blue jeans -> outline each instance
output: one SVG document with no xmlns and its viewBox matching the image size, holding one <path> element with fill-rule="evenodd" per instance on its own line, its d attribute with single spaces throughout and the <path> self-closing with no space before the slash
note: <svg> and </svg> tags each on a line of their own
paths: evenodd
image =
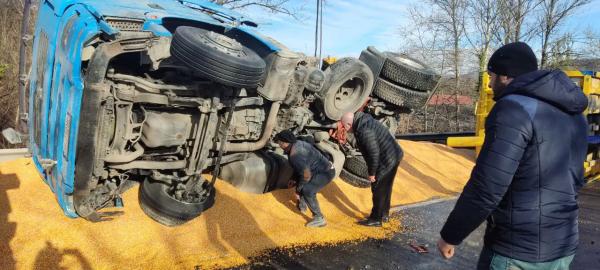
<svg viewBox="0 0 600 270">
<path fill-rule="evenodd" d="M 298 188 L 302 197 L 303 197 L 306 202 L 308 207 L 312 212 L 314 217 L 321 217 L 323 216 L 317 199 L 316 194 L 323 188 L 332 181 L 335 176 L 335 169 L 330 169 L 325 172 L 318 172 L 313 175 L 310 181 L 306 182 L 302 181 Z"/>
<path fill-rule="evenodd" d="M 568 270 L 569 266 L 575 256 L 573 255 L 560 258 L 553 261 L 537 263 L 532 263 L 518 260 L 503 256 L 484 246 L 481 252 L 477 266 L 477 270 Z"/>
</svg>

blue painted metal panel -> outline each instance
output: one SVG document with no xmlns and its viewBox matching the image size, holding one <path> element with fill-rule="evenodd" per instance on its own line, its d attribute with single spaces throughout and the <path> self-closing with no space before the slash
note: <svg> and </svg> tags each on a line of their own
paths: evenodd
<svg viewBox="0 0 600 270">
<path fill-rule="evenodd" d="M 185 1 L 169 0 L 124 0 L 114 1 L 92 0 L 49 0 L 55 7 L 55 12 L 57 16 L 61 16 L 69 6 L 76 4 L 85 4 L 90 10 L 94 14 L 98 17 L 103 16 L 112 16 L 143 19 L 146 13 L 153 12 L 159 12 L 167 14 L 172 17 L 186 18 L 186 19 L 216 23 L 219 21 L 206 14 L 190 8 L 190 6 L 196 5 L 209 8 L 237 19 L 241 19 L 242 15 L 210 2 L 201 0 L 189 0 Z"/>
<path fill-rule="evenodd" d="M 161 24 L 163 18 L 176 18 L 203 22 L 211 24 L 220 25 L 226 28 L 239 28 L 253 36 L 266 45 L 272 50 L 277 51 L 281 49 L 255 32 L 250 27 L 240 26 L 241 21 L 250 20 L 240 13 L 233 11 L 211 2 L 204 0 L 126 0 L 112 1 L 90 0 L 45 0 L 53 3 L 56 7 L 56 14 L 61 17 L 65 9 L 72 5 L 80 3 L 85 5 L 87 9 L 99 19 L 106 17 L 119 17 L 143 19 Z M 232 17 L 234 21 L 223 20 L 223 17 L 215 15 L 211 16 L 206 13 L 193 8 L 198 7 L 208 8 L 227 17 Z M 157 36 L 169 36 L 165 31 L 156 31 Z M 153 31 L 150 27 L 145 25 L 144 29 Z"/>
<path fill-rule="evenodd" d="M 591 144 L 600 144 L 600 136 L 588 136 L 588 143 Z"/>
<path fill-rule="evenodd" d="M 30 136 L 31 148 L 34 162 L 47 184 L 53 188 L 42 169 L 41 170 L 40 159 L 44 159 L 48 157 L 47 148 L 47 129 L 49 100 L 48 94 L 52 81 L 52 75 L 54 60 L 54 48 L 58 22 L 54 14 L 53 6 L 46 3 L 40 6 L 35 30 L 34 34 L 36 38 L 34 44 L 34 58 L 32 62 L 32 69 L 30 87 L 30 102 L 29 115 L 33 117 L 38 114 L 37 121 L 39 121 L 39 131 L 34 128 L 34 121 L 31 121 L 30 129 L 31 131 Z M 36 91 L 41 91 L 42 99 L 36 112 L 34 110 L 34 99 L 37 93 Z M 48 40 L 48 45 L 46 50 L 42 51 L 40 47 L 41 37 L 46 36 Z M 35 138 L 36 132 L 40 133 L 40 138 Z M 37 73 L 40 71 L 44 72 L 44 75 Z M 42 81 L 38 81 L 41 75 Z M 37 68 L 40 64 L 42 68 Z"/>
<path fill-rule="evenodd" d="M 72 202 L 68 197 L 73 191 L 73 186 L 75 163 L 75 146 L 81 101 L 81 97 L 84 85 L 81 75 L 81 51 L 85 42 L 98 34 L 97 19 L 82 5 L 72 5 L 64 12 L 62 17 L 57 17 L 52 6 L 47 3 L 40 6 L 35 34 L 37 38 L 34 44 L 34 58 L 32 64 L 36 68 L 38 62 L 39 38 L 44 31 L 48 37 L 47 62 L 42 70 L 45 72 L 44 82 L 37 82 L 37 68 L 32 69 L 30 89 L 30 115 L 40 114 L 41 130 L 40 143 L 34 140 L 35 132 L 31 132 L 30 137 L 34 163 L 46 182 L 54 193 L 61 207 L 67 216 L 76 217 Z M 40 164 L 40 159 L 51 159 L 57 162 L 50 175 L 46 175 Z M 33 106 L 36 88 L 43 91 L 42 107 L 35 113 Z M 30 124 L 30 130 L 35 130 L 33 120 Z M 42 83 L 40 88 L 37 83 Z"/>
<path fill-rule="evenodd" d="M 81 103 L 81 99 L 84 87 L 81 65 L 82 63 L 81 54 L 86 42 L 98 34 L 99 30 L 95 17 L 82 5 L 73 5 L 62 14 L 57 42 L 58 46 L 56 53 L 55 77 L 52 89 L 53 97 L 50 121 L 51 125 L 50 133 L 51 139 L 52 159 L 57 161 L 56 167 L 52 171 L 52 178 L 56 179 L 55 192 L 58 200 L 66 215 L 76 217 L 72 202 L 68 197 L 73 192 L 75 163 L 76 141 Z"/>
<path fill-rule="evenodd" d="M 159 20 L 148 20 L 144 23 L 143 28 L 143 30 L 147 31 L 151 31 L 156 36 L 171 37 L 172 35 L 167 29 L 160 24 L 162 22 Z"/>
</svg>

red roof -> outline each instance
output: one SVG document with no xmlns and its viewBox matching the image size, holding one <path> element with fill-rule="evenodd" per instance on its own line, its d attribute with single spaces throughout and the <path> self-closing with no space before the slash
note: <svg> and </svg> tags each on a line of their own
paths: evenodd
<svg viewBox="0 0 600 270">
<path fill-rule="evenodd" d="M 428 105 L 456 105 L 457 95 L 436 94 L 432 96 L 431 97 L 428 102 Z M 458 105 L 472 105 L 473 103 L 473 99 L 469 96 L 462 95 L 458 95 Z"/>
</svg>

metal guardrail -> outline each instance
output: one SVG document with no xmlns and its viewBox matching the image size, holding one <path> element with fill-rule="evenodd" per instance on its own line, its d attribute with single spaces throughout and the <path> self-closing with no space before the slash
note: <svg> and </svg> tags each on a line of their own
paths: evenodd
<svg viewBox="0 0 600 270">
<path fill-rule="evenodd" d="M 446 143 L 448 137 L 462 137 L 475 136 L 475 132 L 450 132 L 446 133 L 426 133 L 406 134 L 396 135 L 396 139 L 408 140 L 415 141 L 426 141 L 442 143 Z"/>
<path fill-rule="evenodd" d="M 27 148 L 19 148 L 17 149 L 0 149 L 0 162 L 10 161 L 16 159 L 25 157 L 29 156 L 29 153 Z"/>
</svg>

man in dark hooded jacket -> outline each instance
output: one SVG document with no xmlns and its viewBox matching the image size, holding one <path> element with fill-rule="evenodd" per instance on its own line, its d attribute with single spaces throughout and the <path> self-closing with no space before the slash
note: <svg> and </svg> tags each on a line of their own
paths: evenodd
<svg viewBox="0 0 600 270">
<path fill-rule="evenodd" d="M 296 188 L 299 199 L 298 207 L 301 212 L 305 212 L 307 207 L 313 214 L 313 219 L 305 225 L 308 227 L 323 227 L 327 224 L 319 205 L 316 194 L 323 188 L 332 181 L 335 176 L 335 170 L 333 164 L 315 147 L 309 143 L 298 139 L 295 136 L 290 130 L 285 130 L 275 135 L 274 140 L 288 155 L 290 164 L 298 178 Z"/>
<path fill-rule="evenodd" d="M 587 148 L 587 122 L 582 114 L 588 103 L 586 96 L 563 72 L 537 70 L 537 60 L 531 48 L 525 43 L 518 42 L 505 45 L 496 51 L 489 60 L 488 71 L 491 77 L 490 86 L 494 92 L 495 104 L 486 121 L 485 130 L 486 134 L 484 143 L 470 178 L 441 231 L 441 238 L 438 242 L 438 247 L 443 256 L 448 259 L 453 256 L 454 246 L 459 244 L 487 218 L 487 223 L 484 244 L 479 260 L 478 269 L 557 269 L 568 269 L 578 245 L 578 229 L 577 224 L 578 208 L 576 199 L 578 190 L 584 185 L 583 166 Z"/>
<path fill-rule="evenodd" d="M 403 155 L 403 151 L 390 132 L 388 128 L 376 120 L 371 115 L 361 112 L 354 113 L 350 112 L 343 115 L 341 121 L 345 130 L 353 133 L 360 151 L 364 157 L 367 165 L 369 179 L 372 183 L 371 187 L 373 207 L 370 216 L 365 220 L 358 222 L 362 225 L 379 227 L 388 220 L 391 201 L 391 196 L 393 184 L 398 167 Z"/>
</svg>

